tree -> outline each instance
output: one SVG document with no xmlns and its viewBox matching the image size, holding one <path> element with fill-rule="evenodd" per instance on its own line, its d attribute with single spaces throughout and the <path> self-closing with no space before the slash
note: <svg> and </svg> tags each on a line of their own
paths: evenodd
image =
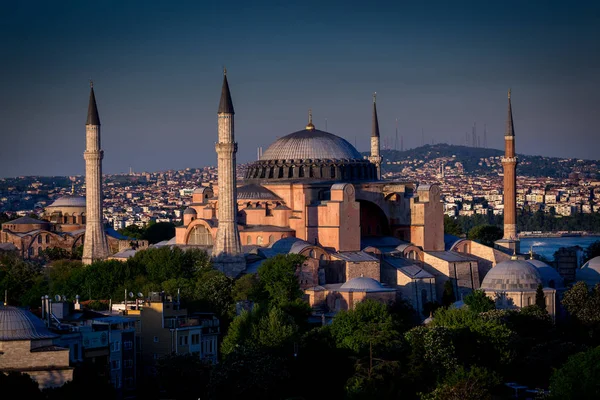
<svg viewBox="0 0 600 400">
<path fill-rule="evenodd" d="M 235 280 L 232 290 L 232 296 L 234 301 L 256 301 L 259 294 L 260 288 L 257 274 L 245 274 Z"/>
<path fill-rule="evenodd" d="M 477 242 L 483 244 L 487 246 L 493 246 L 494 242 L 502 238 L 503 234 L 502 229 L 497 226 L 491 225 L 479 225 L 471 229 L 468 233 L 468 238 Z"/>
<path fill-rule="evenodd" d="M 587 327 L 592 328 L 591 334 L 593 334 L 594 329 L 600 324 L 600 286 L 597 285 L 590 293 L 585 282 L 580 281 L 576 283 L 565 293 L 561 302 L 568 312 L 582 324 Z"/>
<path fill-rule="evenodd" d="M 586 262 L 591 259 L 595 257 L 600 256 L 600 241 L 595 241 L 589 245 L 585 251 L 585 258 L 584 262 Z"/>
<path fill-rule="evenodd" d="M 592 399 L 596 399 L 600 398 L 600 387 L 597 382 L 600 382 L 600 346 L 587 351 L 572 355 L 564 365 L 553 373 L 550 382 L 550 393 L 552 399 L 569 400 Z"/>
<path fill-rule="evenodd" d="M 0 372 L 0 386 L 3 392 L 7 395 L 10 393 L 18 393 L 18 397 L 30 399 L 44 399 L 45 397 L 39 389 L 37 383 L 27 374 L 14 371 L 9 372 Z"/>
<path fill-rule="evenodd" d="M 442 296 L 442 304 L 444 307 L 448 307 L 457 300 L 454 293 L 454 289 L 453 285 L 452 280 L 448 279 L 450 280 L 446 280 L 444 284 L 444 288 Z"/>
<path fill-rule="evenodd" d="M 175 235 L 175 224 L 168 222 L 159 222 L 147 226 L 145 230 L 142 235 L 142 239 L 148 240 L 149 244 L 154 244 L 162 241 L 172 239 Z"/>
<path fill-rule="evenodd" d="M 145 232 L 145 229 L 138 226 L 134 224 L 124 228 L 119 229 L 117 232 L 126 237 L 136 239 L 142 239 L 143 236 Z"/>
<path fill-rule="evenodd" d="M 484 368 L 473 366 L 468 369 L 460 366 L 445 378 L 442 384 L 437 387 L 434 391 L 426 395 L 421 395 L 421 400 L 488 400 L 492 399 L 492 390 L 501 383 L 499 376 L 495 373 Z"/>
<path fill-rule="evenodd" d="M 157 377 L 161 389 L 165 391 L 168 398 L 186 400 L 195 400 L 198 398 L 203 398 L 207 396 L 206 387 L 209 382 L 210 365 L 204 362 L 196 355 L 190 354 L 166 356 L 157 361 Z"/>
<path fill-rule="evenodd" d="M 489 311 L 495 309 L 495 304 L 493 300 L 487 296 L 483 290 L 475 290 L 467 295 L 464 299 L 465 304 L 469 307 L 470 310 L 476 313 L 480 313 Z"/>
<path fill-rule="evenodd" d="M 541 309 L 542 310 L 546 310 L 546 304 L 545 295 L 543 289 L 543 285 L 539 284 L 536 290 L 535 305 Z"/>
<path fill-rule="evenodd" d="M 208 306 L 209 309 L 213 311 L 222 319 L 228 315 L 233 303 L 231 294 L 233 285 L 233 280 L 220 271 L 213 270 L 205 273 L 198 279 L 196 285 L 195 298 L 201 301 Z"/>
<path fill-rule="evenodd" d="M 463 235 L 463 231 L 461 225 L 458 224 L 455 218 L 453 218 L 445 214 L 444 217 L 444 233 L 451 235 L 458 236 L 459 236 Z"/>
<path fill-rule="evenodd" d="M 372 346 L 375 348 L 383 347 L 381 348 L 389 347 L 393 341 L 399 338 L 398 332 L 394 328 L 394 322 L 388 308 L 388 306 L 375 300 L 367 299 L 356 304 L 354 310 L 342 311 L 335 316 L 330 326 L 331 334 L 338 348 L 347 348 L 357 353 L 364 352 Z"/>
<path fill-rule="evenodd" d="M 288 254 L 284 255 L 277 255 L 265 261 L 258 270 L 258 274 L 260 282 L 269 299 L 269 304 L 280 306 L 288 302 L 302 297 L 302 292 L 300 288 L 296 272 L 298 268 L 305 261 L 306 257 L 296 254 Z"/>
</svg>

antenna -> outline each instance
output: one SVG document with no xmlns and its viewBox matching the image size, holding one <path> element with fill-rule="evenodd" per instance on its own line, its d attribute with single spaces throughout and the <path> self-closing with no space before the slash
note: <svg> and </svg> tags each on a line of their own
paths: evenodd
<svg viewBox="0 0 600 400">
<path fill-rule="evenodd" d="M 395 138 L 394 149 L 396 152 L 398 149 L 398 118 L 396 118 L 395 134 Z"/>
<path fill-rule="evenodd" d="M 483 147 L 486 148 L 487 148 L 487 139 L 486 124 L 484 124 L 483 141 Z"/>
</svg>

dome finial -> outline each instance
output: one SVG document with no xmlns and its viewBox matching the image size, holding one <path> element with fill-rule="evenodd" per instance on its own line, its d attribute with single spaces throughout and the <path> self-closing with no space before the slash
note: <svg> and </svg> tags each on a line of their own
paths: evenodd
<svg viewBox="0 0 600 400">
<path fill-rule="evenodd" d="M 93 88 L 93 80 L 91 79 L 89 80 L 90 84 L 90 88 Z"/>
<path fill-rule="evenodd" d="M 227 74 L 227 70 L 225 66 L 223 66 L 223 73 L 225 77 Z"/>
<path fill-rule="evenodd" d="M 307 124 L 305 129 L 308 130 L 314 130 L 315 128 L 315 127 L 312 121 L 312 109 L 309 109 L 308 114 L 308 124 Z"/>
<path fill-rule="evenodd" d="M 511 97 L 511 90 L 509 87 L 508 92 L 508 99 L 512 98 Z"/>
<path fill-rule="evenodd" d="M 376 95 L 377 95 L 375 91 L 373 94 L 373 103 L 376 103 Z"/>
<path fill-rule="evenodd" d="M 511 256 L 511 260 L 518 260 L 518 258 L 516 252 L 516 247 L 513 251 L 513 255 Z"/>
</svg>

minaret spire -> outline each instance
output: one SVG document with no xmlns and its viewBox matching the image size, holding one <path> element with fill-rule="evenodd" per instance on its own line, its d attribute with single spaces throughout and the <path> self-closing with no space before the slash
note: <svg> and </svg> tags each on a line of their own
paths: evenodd
<svg viewBox="0 0 600 400">
<path fill-rule="evenodd" d="M 236 160 L 237 146 L 234 133 L 234 111 L 226 73 L 224 68 L 224 77 L 218 113 L 218 142 L 215 147 L 218 160 L 218 186 L 219 192 L 217 213 L 218 225 L 212 253 L 213 265 L 219 270 L 232 277 L 239 275 L 246 268 L 245 259 L 242 251 L 237 219 L 237 197 Z"/>
<path fill-rule="evenodd" d="M 380 154 L 380 135 L 376 105 L 376 91 L 373 95 L 373 112 L 372 121 L 371 144 L 371 153 L 369 157 L 369 161 L 376 166 L 376 179 L 379 180 L 381 179 L 381 164 L 382 158 Z"/>
<path fill-rule="evenodd" d="M 516 169 L 518 162 L 515 150 L 515 136 L 511 100 L 511 91 L 509 88 L 508 93 L 508 114 L 506 123 L 505 142 L 505 154 L 501 160 L 503 168 L 503 174 L 504 230 L 503 238 L 496 243 L 500 246 L 516 254 L 520 249 L 520 243 L 517 236 L 516 217 Z"/>
<path fill-rule="evenodd" d="M 312 109 L 309 109 L 308 112 L 308 123 L 305 128 L 307 130 L 314 130 L 315 128 L 315 127 L 312 121 Z"/>
<path fill-rule="evenodd" d="M 86 148 L 84 154 L 86 173 L 85 179 L 86 183 L 86 223 L 84 239 L 83 259 L 82 260 L 84 264 L 90 264 L 96 261 L 106 259 L 109 254 L 109 250 L 103 223 L 102 200 L 102 167 L 103 151 L 101 148 L 101 130 L 100 123 L 92 81 L 90 81 L 90 93 L 86 126 Z"/>
</svg>

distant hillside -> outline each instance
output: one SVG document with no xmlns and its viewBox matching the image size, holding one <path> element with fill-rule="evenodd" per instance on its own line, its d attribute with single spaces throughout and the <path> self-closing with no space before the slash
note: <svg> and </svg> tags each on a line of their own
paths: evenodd
<svg viewBox="0 0 600 400">
<path fill-rule="evenodd" d="M 412 160 L 422 160 L 426 163 L 439 158 L 452 158 L 453 162 L 460 162 L 467 174 L 483 175 L 496 174 L 501 170 L 501 162 L 493 157 L 500 157 L 504 154 L 503 150 L 484 148 L 478 148 L 445 144 L 437 144 L 433 145 L 427 145 L 403 151 L 387 150 L 382 150 L 382 156 L 384 160 L 383 172 L 398 172 L 407 166 L 414 167 L 406 162 Z M 600 178 L 599 162 L 594 160 L 583 160 L 525 155 L 519 154 L 518 174 L 535 177 L 567 178 L 570 174 L 577 173 L 582 177 L 596 179 Z M 389 162 L 405 162 L 401 164 L 386 164 Z M 369 155 L 365 151 L 363 155 Z"/>
</svg>

